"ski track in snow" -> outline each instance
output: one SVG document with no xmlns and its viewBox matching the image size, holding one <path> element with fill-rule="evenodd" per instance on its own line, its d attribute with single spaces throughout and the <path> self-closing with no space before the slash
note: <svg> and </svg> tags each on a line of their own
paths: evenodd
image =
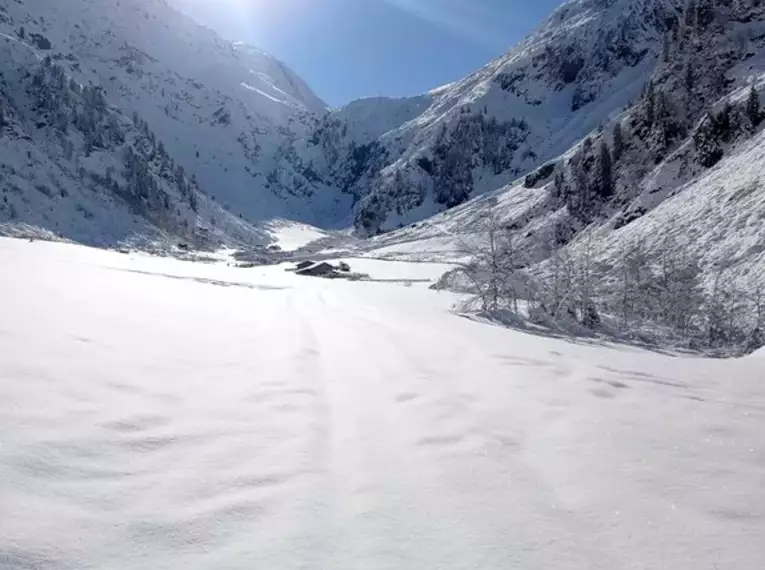
<svg viewBox="0 0 765 570">
<path fill-rule="evenodd" d="M 0 483 L 0 568 L 236 569 L 241 568 L 411 569 L 522 568 L 610 569 L 619 568 L 755 568 L 765 557 L 765 359 L 721 361 L 669 357 L 625 347 L 585 345 L 523 334 L 461 318 L 447 311 L 454 297 L 421 287 L 300 278 L 277 267 L 242 269 L 99 251 L 69 245 L 0 240 Z M 408 264 L 387 262 L 373 268 L 382 273 L 387 265 L 402 273 Z"/>
</svg>

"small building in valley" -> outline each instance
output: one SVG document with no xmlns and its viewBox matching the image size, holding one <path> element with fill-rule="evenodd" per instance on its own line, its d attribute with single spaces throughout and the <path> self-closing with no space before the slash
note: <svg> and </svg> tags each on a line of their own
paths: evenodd
<svg viewBox="0 0 765 570">
<path fill-rule="evenodd" d="M 325 262 L 315 262 L 301 268 L 302 263 L 298 265 L 296 272 L 298 275 L 319 277 L 335 277 L 337 272 L 335 267 L 329 263 Z"/>
</svg>

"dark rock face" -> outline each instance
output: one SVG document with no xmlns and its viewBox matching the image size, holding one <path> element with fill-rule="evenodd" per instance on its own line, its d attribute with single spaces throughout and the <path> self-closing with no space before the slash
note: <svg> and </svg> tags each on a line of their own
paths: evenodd
<svg viewBox="0 0 765 570">
<path fill-rule="evenodd" d="M 580 57 L 576 57 L 576 58 L 564 60 L 561 64 L 557 75 L 564 84 L 569 84 L 575 82 L 580 73 L 584 67 L 584 59 Z"/>
<path fill-rule="evenodd" d="M 36 33 L 29 33 L 28 36 L 29 40 L 40 50 L 49 50 L 52 48 L 52 44 L 50 40 L 42 34 Z"/>
<path fill-rule="evenodd" d="M 543 181 L 547 181 L 552 176 L 556 168 L 556 163 L 549 163 L 544 165 L 535 171 L 526 176 L 524 180 L 524 186 L 527 188 L 533 188 Z"/>
</svg>

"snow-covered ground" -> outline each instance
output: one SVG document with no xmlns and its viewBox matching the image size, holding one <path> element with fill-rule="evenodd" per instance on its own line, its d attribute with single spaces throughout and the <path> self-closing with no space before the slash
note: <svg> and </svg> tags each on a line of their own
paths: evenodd
<svg viewBox="0 0 765 570">
<path fill-rule="evenodd" d="M 333 263 L 344 261 L 350 265 L 352 271 L 369 275 L 372 280 L 381 281 L 416 281 L 434 283 L 445 273 L 456 267 L 449 263 L 426 263 L 357 257 L 343 257 L 341 258 L 327 260 Z"/>
<path fill-rule="evenodd" d="M 246 269 L 92 250 L 70 245 L 0 239 L 0 567 L 11 569 L 386 569 L 747 569 L 760 567 L 765 555 L 765 359 L 725 361 L 670 357 L 626 347 L 580 344 L 528 335 L 462 318 L 448 312 L 454 297 L 424 287 L 301 278 L 278 267 Z M 374 263 L 375 278 L 421 272 L 425 264 Z"/>
<path fill-rule="evenodd" d="M 294 251 L 303 247 L 317 240 L 327 237 L 328 233 L 315 227 L 301 223 L 284 220 L 272 221 L 267 225 L 268 231 L 275 244 L 283 251 Z"/>
</svg>

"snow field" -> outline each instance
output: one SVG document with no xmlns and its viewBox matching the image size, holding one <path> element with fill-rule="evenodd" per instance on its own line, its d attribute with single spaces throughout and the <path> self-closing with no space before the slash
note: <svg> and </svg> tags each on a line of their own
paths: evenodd
<svg viewBox="0 0 765 570">
<path fill-rule="evenodd" d="M 2 239 L 0 243 L 0 503 L 0 565 L 4 568 L 104 568 L 145 569 L 325 568 L 329 569 L 600 568 L 752 569 L 765 557 L 765 440 L 765 391 L 762 358 L 723 361 L 670 357 L 622 346 L 576 344 L 478 323 L 449 313 L 454 295 L 388 283 L 356 283 L 303 278 L 274 267 L 246 269 L 92 250 L 76 246 Z M 373 277 L 419 276 L 426 265 L 376 261 Z"/>
</svg>

